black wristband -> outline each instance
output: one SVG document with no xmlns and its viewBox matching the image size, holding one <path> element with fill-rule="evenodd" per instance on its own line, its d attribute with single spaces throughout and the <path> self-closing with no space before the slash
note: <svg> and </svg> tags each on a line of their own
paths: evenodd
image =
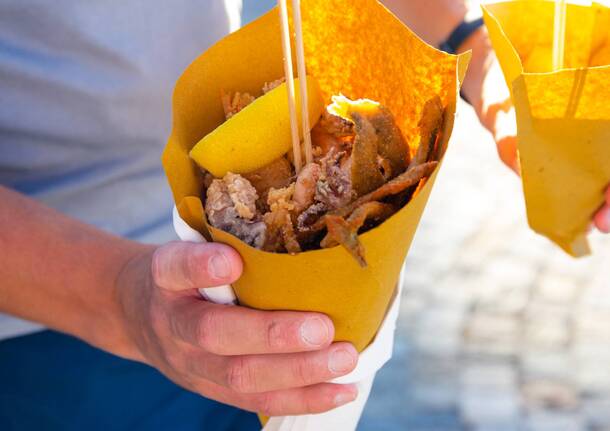
<svg viewBox="0 0 610 431">
<path fill-rule="evenodd" d="M 479 18 L 472 21 L 462 21 L 449 36 L 447 40 L 440 44 L 440 49 L 451 54 L 456 54 L 458 49 L 462 43 L 476 31 L 484 25 L 483 18 Z"/>
<path fill-rule="evenodd" d="M 444 51 L 451 54 L 455 54 L 464 41 L 485 24 L 482 18 L 479 18 L 473 21 L 462 21 L 450 35 L 446 41 L 440 44 L 439 48 Z M 461 90 L 460 95 L 463 100 L 470 104 L 470 102 Z"/>
</svg>

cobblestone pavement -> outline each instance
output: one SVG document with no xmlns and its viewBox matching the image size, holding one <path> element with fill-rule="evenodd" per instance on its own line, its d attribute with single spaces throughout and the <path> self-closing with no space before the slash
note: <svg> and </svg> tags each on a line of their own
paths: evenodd
<svg viewBox="0 0 610 431">
<path fill-rule="evenodd" d="M 406 280 L 394 358 L 379 374 L 359 429 L 365 431 L 405 430 L 416 431 L 447 431 L 462 430 L 485 431 L 551 431 L 610 430 L 610 238 L 593 235 L 594 256 L 580 260 L 573 260 L 527 227 L 520 183 L 498 160 L 491 138 L 480 129 L 470 108 L 464 105 L 461 109 L 450 148 L 406 263 Z"/>
</svg>

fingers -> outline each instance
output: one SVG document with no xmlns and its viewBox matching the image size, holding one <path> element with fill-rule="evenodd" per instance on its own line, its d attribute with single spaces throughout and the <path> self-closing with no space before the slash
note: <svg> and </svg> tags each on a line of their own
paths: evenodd
<svg viewBox="0 0 610 431">
<path fill-rule="evenodd" d="M 514 108 L 511 107 L 508 111 L 501 111 L 497 112 L 494 139 L 495 139 L 500 159 L 512 170 L 519 175 L 520 171 L 518 155 L 516 120 Z"/>
<path fill-rule="evenodd" d="M 605 195 L 606 204 L 596 213 L 593 219 L 593 223 L 598 230 L 603 233 L 610 233 L 610 187 L 607 188 Z"/>
<path fill-rule="evenodd" d="M 281 416 L 322 413 L 346 404 L 355 400 L 358 394 L 357 389 L 355 385 L 339 385 L 324 383 L 319 385 L 303 388 L 273 392 L 258 396 L 255 405 L 255 411 L 269 417 L 276 416 Z"/>
<path fill-rule="evenodd" d="M 289 353 L 319 350 L 330 345 L 334 337 L 334 327 L 331 320 L 325 315 L 318 313 L 279 311 L 259 311 L 243 307 L 223 306 L 192 299 L 173 310 L 168 314 L 172 331 L 176 337 L 208 352 L 223 356 L 265 354 Z"/>
<path fill-rule="evenodd" d="M 155 283 L 161 288 L 174 291 L 219 286 L 231 283 L 238 279 L 241 274 L 243 266 L 241 258 L 237 252 L 230 247 L 222 244 L 212 243 L 203 244 L 184 242 L 172 242 L 158 248 L 153 255 L 152 264 L 152 273 Z"/>
<path fill-rule="evenodd" d="M 321 351 L 293 354 L 240 356 L 226 357 L 207 355 L 194 355 L 188 362 L 189 371 L 197 376 L 215 383 L 241 394 L 256 393 L 309 386 L 314 384 L 326 382 L 349 373 L 355 368 L 358 360 L 358 353 L 350 343 L 337 343 Z"/>
</svg>

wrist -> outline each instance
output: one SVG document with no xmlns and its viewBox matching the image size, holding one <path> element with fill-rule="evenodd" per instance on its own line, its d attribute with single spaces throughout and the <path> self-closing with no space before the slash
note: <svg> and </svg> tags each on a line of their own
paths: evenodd
<svg viewBox="0 0 610 431">
<path fill-rule="evenodd" d="M 129 317 L 125 308 L 123 299 L 125 294 L 121 289 L 129 289 L 135 292 L 147 282 L 144 269 L 139 277 L 133 277 L 134 273 L 132 269 L 137 263 L 149 257 L 154 247 L 145 245 L 130 241 L 121 240 L 121 242 L 109 257 L 106 269 L 106 278 L 102 285 L 107 287 L 98 299 L 90 302 L 94 319 L 87 319 L 88 333 L 84 338 L 95 346 L 119 356 L 135 360 L 141 360 L 141 356 L 131 334 Z M 127 276 L 132 278 L 126 280 Z"/>
<path fill-rule="evenodd" d="M 462 91 L 465 96 L 473 107 L 481 119 L 484 109 L 484 99 L 485 81 L 490 70 L 495 60 L 495 55 L 492 48 L 486 29 L 481 27 L 468 37 L 457 49 L 457 53 L 463 53 L 468 51 L 472 51 L 472 56 L 469 67 L 462 85 Z"/>
</svg>

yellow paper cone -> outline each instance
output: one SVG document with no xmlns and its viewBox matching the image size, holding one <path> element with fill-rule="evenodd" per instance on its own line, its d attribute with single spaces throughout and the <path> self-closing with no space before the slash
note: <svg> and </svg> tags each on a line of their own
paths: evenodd
<svg viewBox="0 0 610 431">
<path fill-rule="evenodd" d="M 441 52 L 425 44 L 375 0 L 335 0 L 330 7 L 327 0 L 304 0 L 302 4 L 305 50 L 308 72 L 319 83 L 322 98 L 327 105 L 333 95 L 341 93 L 352 99 L 371 98 L 389 107 L 406 138 L 415 144 L 421 112 L 426 101 L 438 94 L 446 110 L 441 142 L 444 149 L 452 131 L 459 82 L 464 75 L 469 56 L 456 57 Z M 233 286 L 241 304 L 259 309 L 319 311 L 329 315 L 336 326 L 336 340 L 350 340 L 360 352 L 371 342 L 381 323 L 394 291 L 401 268 L 434 182 L 436 172 L 409 204 L 380 226 L 362 235 L 361 240 L 365 248 L 368 267 L 364 269 L 341 247 L 306 252 L 295 255 L 267 253 L 250 247 L 228 233 L 207 227 L 213 239 L 230 245 L 240 252 L 245 264 L 243 275 Z M 173 130 L 163 157 L 163 162 L 181 217 L 194 228 L 201 230 L 204 217 L 201 201 L 202 186 L 198 171 L 188 154 L 192 147 L 224 121 L 220 91 L 243 91 L 258 95 L 263 84 L 283 76 L 282 53 L 278 12 L 274 9 L 256 21 L 225 38 L 195 60 L 180 78 L 175 89 Z"/>
<path fill-rule="evenodd" d="M 568 4 L 565 55 L 565 70 L 552 72 L 554 1 L 522 0 L 488 5 L 483 8 L 485 21 L 512 97 L 517 116 L 518 140 L 524 191 L 529 223 L 535 231 L 549 238 L 573 256 L 582 256 L 590 253 L 586 234 L 593 214 L 604 202 L 604 189 L 610 181 L 610 103 L 610 21 L 610 9 L 597 4 L 590 6 Z"/>
</svg>

